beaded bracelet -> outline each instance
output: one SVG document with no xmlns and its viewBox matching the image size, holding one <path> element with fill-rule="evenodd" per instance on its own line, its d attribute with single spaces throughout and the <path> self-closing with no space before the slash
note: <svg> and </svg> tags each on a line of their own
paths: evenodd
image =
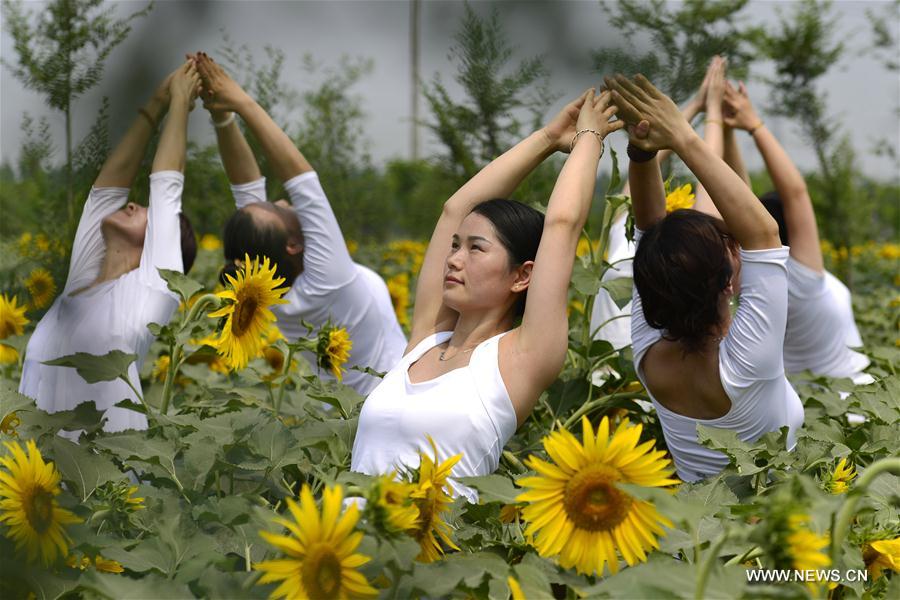
<svg viewBox="0 0 900 600">
<path fill-rule="evenodd" d="M 600 143 L 601 147 L 600 156 L 602 157 L 604 150 L 604 144 L 603 137 L 601 133 L 595 130 L 591 129 L 583 129 L 576 132 L 574 136 L 570 145 L 570 152 L 574 150 L 574 147 L 579 137 L 584 133 L 593 133 L 597 138 Z"/>
</svg>

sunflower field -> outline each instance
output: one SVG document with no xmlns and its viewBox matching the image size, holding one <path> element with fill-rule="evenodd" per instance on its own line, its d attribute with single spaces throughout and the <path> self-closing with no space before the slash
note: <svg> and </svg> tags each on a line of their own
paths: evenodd
<svg viewBox="0 0 900 600">
<path fill-rule="evenodd" d="M 317 376 L 325 370 L 340 378 L 354 341 L 334 325 L 292 342 L 281 338 L 266 312 L 281 293 L 268 263 L 247 260 L 246 270 L 224 288 L 215 284 L 221 241 L 207 234 L 191 276 L 161 272 L 183 304 L 169 325 L 152 325 L 158 340 L 142 367 L 142 404 L 120 404 L 148 415 L 149 430 L 104 433 L 102 415 L 90 401 L 71 411 L 47 415 L 16 391 L 28 333 L 61 284 L 39 262 L 58 250 L 28 234 L 4 244 L 5 270 L 23 274 L 17 293 L 2 295 L 0 390 L 0 594 L 4 598 L 366 597 L 551 598 L 900 598 L 900 350 L 896 244 L 823 249 L 830 271 L 853 263 L 856 313 L 876 382 L 862 387 L 845 380 L 802 377 L 794 381 L 807 414 L 794 451 L 785 451 L 785 431 L 770 433 L 751 445 L 727 431 L 700 427 L 702 443 L 729 455 L 731 465 L 716 478 L 690 485 L 676 480 L 656 416 L 634 372 L 629 349 L 617 351 L 590 331 L 591 303 L 602 284 L 619 303 L 627 301 L 631 286 L 601 282 L 610 216 L 591 238 L 586 232 L 571 285 L 569 358 L 562 373 L 505 449 L 496 474 L 459 480 L 478 491 L 478 503 L 450 497 L 448 480 L 459 457 L 423 453 L 419 469 L 374 478 L 349 471 L 350 451 L 363 398 L 349 388 Z M 415 280 L 426 244 L 420 240 L 398 240 L 384 245 L 347 243 L 356 260 L 377 269 L 386 280 L 401 323 L 408 326 Z M 122 378 L 135 357 L 117 351 L 105 356 L 75 355 L 59 360 L 92 382 Z M 813 574 L 788 581 L 766 581 L 751 574 L 777 569 Z M 254 315 L 243 314 L 240 301 L 253 288 L 266 300 Z M 628 210 L 628 198 L 609 194 L 606 212 Z M 228 340 L 249 332 L 250 341 L 238 347 Z"/>
</svg>

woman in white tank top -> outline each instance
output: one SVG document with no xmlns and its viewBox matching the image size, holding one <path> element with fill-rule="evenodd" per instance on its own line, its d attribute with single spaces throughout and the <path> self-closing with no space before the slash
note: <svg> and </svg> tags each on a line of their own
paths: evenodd
<svg viewBox="0 0 900 600">
<path fill-rule="evenodd" d="M 420 451 L 430 451 L 427 436 L 432 436 L 441 457 L 463 454 L 453 473 L 454 477 L 484 475 L 496 470 L 504 444 L 529 415 L 543 390 L 557 377 L 566 357 L 568 328 L 566 302 L 577 242 L 589 211 L 604 137 L 623 125 L 609 120 L 617 109 L 608 106 L 610 96 L 589 91 L 563 109 L 546 127 L 534 133 L 485 167 L 446 202 L 426 252 L 418 282 L 410 342 L 401 361 L 368 397 L 363 407 L 352 452 L 352 470 L 374 475 L 418 466 Z M 550 198 L 546 216 L 520 203 L 498 199 L 510 195 L 525 177 L 553 152 L 571 150 Z M 472 492 L 456 484 L 454 490 L 471 498 Z"/>
</svg>

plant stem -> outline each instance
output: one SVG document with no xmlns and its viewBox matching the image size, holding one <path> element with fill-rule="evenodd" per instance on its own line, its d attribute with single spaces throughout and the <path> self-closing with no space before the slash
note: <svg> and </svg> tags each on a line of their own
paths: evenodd
<svg viewBox="0 0 900 600">
<path fill-rule="evenodd" d="M 597 407 L 612 400 L 633 398 L 647 400 L 647 395 L 635 392 L 621 392 L 597 398 L 591 401 L 586 403 L 568 418 L 562 426 L 567 429 L 573 425 L 584 415 L 588 413 Z"/>
<path fill-rule="evenodd" d="M 758 547 L 753 546 L 742 555 L 738 555 L 728 560 L 725 564 L 725 566 L 730 566 L 743 563 L 749 560 L 752 560 L 764 554 L 764 551 Z"/>
<path fill-rule="evenodd" d="M 282 380 L 279 389 L 278 395 L 275 401 L 274 408 L 275 416 L 278 417 L 280 412 L 280 408 L 283 400 L 290 367 L 294 353 L 294 348 L 290 345 L 288 348 L 288 353 L 283 367 L 282 376 Z"/>
<path fill-rule="evenodd" d="M 164 415 L 167 413 L 171 397 L 173 390 L 173 386 L 177 371 L 180 365 L 181 357 L 181 347 L 176 346 L 174 342 L 169 347 L 169 355 L 170 359 L 164 384 L 160 409 L 160 413 Z"/>
<path fill-rule="evenodd" d="M 853 489 L 849 492 L 843 504 L 835 517 L 834 525 L 832 529 L 831 548 L 831 556 L 832 564 L 836 562 L 839 548 L 846 536 L 858 502 L 866 493 L 869 485 L 881 474 L 887 472 L 893 472 L 900 473 L 900 457 L 888 457 L 879 460 L 868 467 L 858 479 Z"/>
<path fill-rule="evenodd" d="M 729 533 L 727 528 L 714 544 L 710 547 L 697 575 L 697 582 L 694 596 L 695 600 L 703 600 L 704 596 L 705 588 L 707 584 L 712 567 L 717 558 L 718 552 L 727 540 Z"/>
<path fill-rule="evenodd" d="M 148 420 L 155 421 L 155 416 L 152 411 L 149 405 L 147 404 L 142 395 L 135 387 L 126 373 L 125 375 L 120 377 L 120 379 L 124 380 L 129 387 L 133 391 L 140 402 L 144 406 L 148 419 Z"/>
<path fill-rule="evenodd" d="M 515 468 L 521 473 L 526 473 L 528 470 L 522 462 L 514 455 L 510 451 L 504 450 L 501 455 Z"/>
</svg>

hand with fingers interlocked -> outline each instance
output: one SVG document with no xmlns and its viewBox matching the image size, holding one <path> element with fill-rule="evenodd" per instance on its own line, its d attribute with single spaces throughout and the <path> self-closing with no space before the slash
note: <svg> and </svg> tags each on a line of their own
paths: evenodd
<svg viewBox="0 0 900 600">
<path fill-rule="evenodd" d="M 614 77 L 605 77 L 604 81 L 611 94 L 611 101 L 618 109 L 618 117 L 627 123 L 631 143 L 641 149 L 650 152 L 667 148 L 676 149 L 680 144 L 696 135 L 690 124 L 684 117 L 678 107 L 670 98 L 655 87 L 643 75 L 636 75 L 632 81 L 619 73 Z"/>
</svg>

